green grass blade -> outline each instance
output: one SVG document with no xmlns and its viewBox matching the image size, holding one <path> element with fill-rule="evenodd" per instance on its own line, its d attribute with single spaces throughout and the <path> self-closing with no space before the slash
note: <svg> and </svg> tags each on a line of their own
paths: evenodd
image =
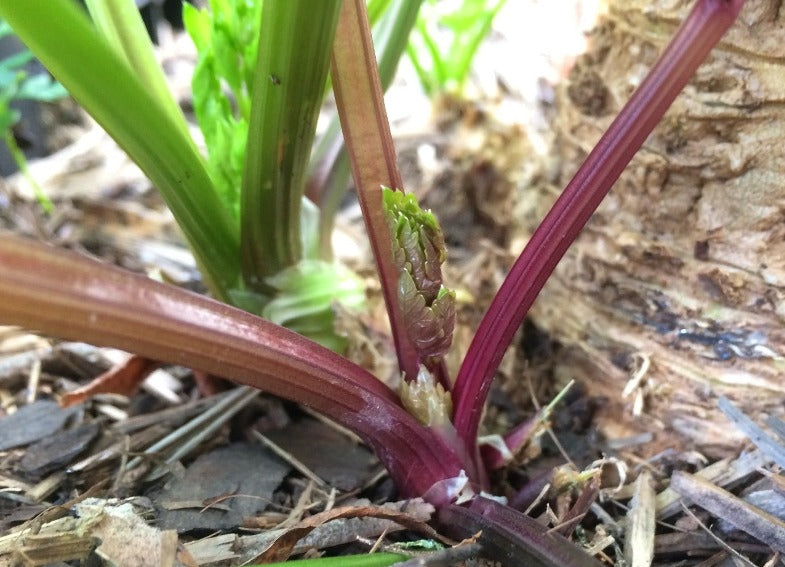
<svg viewBox="0 0 785 567">
<path fill-rule="evenodd" d="M 507 0 L 499 0 L 491 7 L 484 6 L 484 1 L 478 4 L 480 10 L 476 8 L 471 15 L 475 16 L 473 26 L 467 29 L 455 29 L 454 51 L 454 58 L 448 62 L 450 67 L 449 76 L 457 83 L 455 87 L 461 92 L 469 74 L 470 68 L 479 47 L 490 31 L 495 18 Z"/>
<path fill-rule="evenodd" d="M 418 70 L 418 75 L 420 78 L 422 86 L 428 95 L 433 96 L 445 85 L 449 77 L 446 70 L 448 63 L 443 59 L 437 44 L 429 32 L 426 20 L 422 19 L 417 22 L 416 27 L 424 47 L 430 58 L 431 65 L 424 75 Z M 408 51 L 409 55 L 415 54 L 418 61 L 415 65 L 415 69 L 425 69 L 425 65 L 419 57 L 417 48 Z M 413 57 L 412 61 L 416 61 Z"/>
<path fill-rule="evenodd" d="M 208 284 L 216 295 L 225 299 L 228 290 L 236 286 L 239 274 L 239 243 L 237 231 L 219 202 L 201 156 L 170 114 L 148 90 L 135 73 L 98 33 L 72 0 L 0 0 L 0 15 L 7 20 L 22 40 L 71 94 L 106 130 L 140 167 L 161 192 L 189 242 Z"/>
<path fill-rule="evenodd" d="M 170 91 L 161 67 L 156 59 L 152 44 L 136 4 L 133 0 L 84 0 L 97 29 L 103 36 L 127 61 L 151 93 L 171 114 L 172 118 L 181 128 L 184 135 L 190 139 L 186 122 L 181 110 Z"/>
<path fill-rule="evenodd" d="M 46 214 L 51 214 L 54 209 L 54 205 L 31 174 L 28 167 L 26 157 L 24 153 L 18 145 L 11 129 L 10 128 L 5 130 L 3 137 L 8 150 L 20 172 L 32 189 L 38 203 Z"/>
<path fill-rule="evenodd" d="M 340 7 L 340 0 L 287 0 L 265 2 L 263 8 L 258 61 L 252 89 L 252 105 L 242 189 L 241 218 L 243 269 L 246 282 L 251 288 L 264 288 L 263 278 L 295 264 L 302 256 L 300 217 L 306 170 L 315 134 L 315 129 L 329 67 L 330 55 Z"/>
</svg>

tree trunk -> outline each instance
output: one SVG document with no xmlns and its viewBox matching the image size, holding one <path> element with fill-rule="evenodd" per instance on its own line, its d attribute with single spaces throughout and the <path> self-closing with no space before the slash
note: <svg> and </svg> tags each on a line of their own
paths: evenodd
<svg viewBox="0 0 785 567">
<path fill-rule="evenodd" d="M 785 386 L 785 106 L 785 10 L 781 0 L 749 0 L 736 24 L 707 61 L 633 161 L 557 269 L 532 311 L 533 322 L 565 346 L 558 371 L 581 382 L 590 394 L 607 399 L 599 416 L 600 427 L 611 439 L 652 431 L 656 438 L 643 452 L 651 454 L 667 446 L 691 447 L 716 455 L 739 447 L 742 435 L 717 409 L 718 396 L 723 395 L 760 422 L 766 414 L 783 415 Z M 590 50 L 578 62 L 557 94 L 553 153 L 559 169 L 523 199 L 521 218 L 539 219 L 632 92 L 685 15 L 692 2 L 677 0 L 614 0 L 593 34 Z M 533 222 L 523 228 L 531 233 Z"/>
</svg>

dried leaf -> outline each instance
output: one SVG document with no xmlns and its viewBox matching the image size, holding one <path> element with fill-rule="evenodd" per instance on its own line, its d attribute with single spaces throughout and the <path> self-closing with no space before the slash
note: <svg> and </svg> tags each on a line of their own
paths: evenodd
<svg viewBox="0 0 785 567">
<path fill-rule="evenodd" d="M 61 405 L 65 408 L 84 401 L 97 394 L 104 393 L 111 393 L 129 396 L 135 393 L 146 378 L 155 370 L 163 364 L 141 356 L 134 355 L 124 362 L 113 367 L 97 377 L 88 384 L 62 396 Z"/>
<path fill-rule="evenodd" d="M 385 519 L 393 521 L 409 529 L 417 531 L 433 539 L 443 539 L 425 521 L 429 517 L 424 517 L 422 513 L 425 509 L 429 514 L 433 512 L 432 507 L 419 502 L 417 509 L 419 513 L 415 516 L 406 511 L 401 511 L 390 507 L 368 506 L 349 506 L 336 508 L 316 514 L 287 530 L 282 534 L 259 556 L 252 562 L 263 562 L 284 561 L 288 558 L 297 542 L 317 527 L 332 520 L 344 518 L 361 518 L 365 517 Z"/>
</svg>

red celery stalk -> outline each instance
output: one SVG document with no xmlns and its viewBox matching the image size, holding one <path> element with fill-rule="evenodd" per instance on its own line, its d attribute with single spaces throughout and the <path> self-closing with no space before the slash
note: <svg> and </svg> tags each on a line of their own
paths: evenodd
<svg viewBox="0 0 785 567">
<path fill-rule="evenodd" d="M 402 191 L 402 182 L 387 118 L 366 10 L 365 0 L 344 0 L 333 46 L 331 74 L 337 107 L 361 207 L 377 267 L 390 321 L 400 369 L 410 380 L 417 375 L 419 367 L 418 356 L 406 333 L 402 310 L 398 300 L 398 268 L 393 261 L 391 237 L 382 204 L 382 186 Z"/>
<path fill-rule="evenodd" d="M 469 506 L 450 505 L 441 507 L 438 511 L 437 520 L 443 530 L 451 537 L 457 540 L 474 537 L 483 545 L 483 555 L 504 565 L 525 565 L 533 567 L 602 567 L 601 563 L 571 541 L 541 524 L 534 519 L 495 501 L 479 496 L 474 498 Z"/>
<path fill-rule="evenodd" d="M 231 379 L 311 407 L 359 434 L 377 454 L 404 496 L 421 496 L 436 482 L 457 476 L 462 469 L 470 470 L 436 432 L 423 427 L 402 408 L 395 394 L 366 370 L 301 336 L 248 313 L 202 296 L 136 275 L 79 254 L 58 249 L 0 232 L 0 321 L 38 330 L 47 334 L 120 348 L 157 360 L 170 362 Z"/>
<path fill-rule="evenodd" d="M 495 372 L 514 334 L 554 268 L 639 148 L 715 45 L 737 17 L 745 0 L 699 0 L 651 71 L 592 151 L 538 228 L 512 268 L 480 324 L 456 380 L 453 393 L 456 429 L 468 445 L 474 444 L 484 403 Z"/>
</svg>

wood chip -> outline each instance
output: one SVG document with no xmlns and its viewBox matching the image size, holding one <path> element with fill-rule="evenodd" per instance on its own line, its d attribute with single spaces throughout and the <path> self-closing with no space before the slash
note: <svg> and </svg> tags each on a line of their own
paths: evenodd
<svg viewBox="0 0 785 567">
<path fill-rule="evenodd" d="M 61 409 L 56 402 L 49 400 L 39 400 L 32 404 L 24 406 L 13 414 L 0 420 L 0 451 L 22 446 L 41 440 L 52 435 L 61 429 L 69 419 L 77 412 L 78 408 Z"/>
<path fill-rule="evenodd" d="M 655 492 L 652 485 L 651 473 L 644 469 L 635 481 L 635 490 L 627 516 L 628 522 L 628 527 L 625 540 L 624 553 L 627 564 L 631 567 L 650 567 L 654 554 L 655 518 Z"/>
<path fill-rule="evenodd" d="M 318 484 L 323 481 L 341 491 L 347 492 L 361 488 L 375 472 L 378 461 L 365 446 L 359 445 L 335 431 L 312 419 L 304 419 L 293 423 L 282 429 L 265 432 L 264 436 L 297 460 L 307 469 L 313 473 L 312 479 Z"/>
<path fill-rule="evenodd" d="M 713 483 L 717 486 L 723 487 L 740 480 L 756 472 L 760 469 L 770 464 L 770 459 L 757 449 L 752 451 L 743 453 L 733 460 L 725 459 L 716 462 L 698 471 L 695 475 Z M 662 520 L 671 516 L 680 511 L 680 495 L 671 488 L 666 488 L 656 496 L 656 511 L 657 519 Z"/>
<path fill-rule="evenodd" d="M 158 525 L 183 532 L 198 529 L 210 530 L 233 529 L 242 524 L 244 517 L 253 516 L 264 510 L 272 499 L 273 494 L 290 470 L 282 461 L 262 448 L 248 443 L 237 443 L 201 455 L 187 468 L 182 478 L 173 478 L 153 498 L 159 514 Z"/>
<path fill-rule="evenodd" d="M 740 430 L 763 452 L 771 459 L 782 468 L 785 469 L 785 447 L 779 443 L 742 412 L 738 409 L 725 397 L 721 396 L 718 401 L 718 407 L 736 426 Z"/>
<path fill-rule="evenodd" d="M 673 474 L 671 482 L 671 487 L 694 504 L 727 521 L 736 527 L 770 546 L 776 551 L 785 552 L 785 523 L 774 516 L 758 508 L 747 503 L 728 492 L 694 475 L 678 471 Z"/>
<path fill-rule="evenodd" d="M 92 422 L 82 424 L 69 430 L 61 431 L 36 443 L 28 448 L 20 463 L 20 470 L 33 477 L 40 477 L 68 465 L 75 458 L 82 453 L 97 436 L 101 430 L 98 423 Z"/>
</svg>

